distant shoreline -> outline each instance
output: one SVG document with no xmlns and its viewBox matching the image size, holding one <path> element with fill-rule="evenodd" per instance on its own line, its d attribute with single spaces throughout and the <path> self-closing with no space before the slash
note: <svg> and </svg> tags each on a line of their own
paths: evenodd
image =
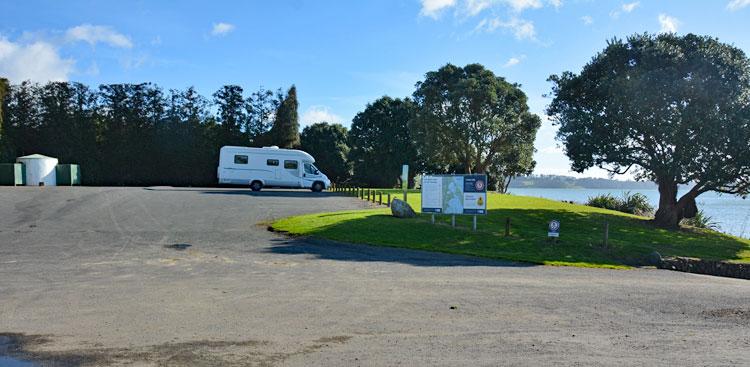
<svg viewBox="0 0 750 367">
<path fill-rule="evenodd" d="M 659 188 L 654 182 L 648 181 L 624 181 L 602 178 L 578 178 L 570 176 L 552 175 L 533 175 L 514 178 L 509 185 L 510 189 L 518 188 L 561 189 L 606 189 L 629 190 L 655 190 Z M 684 185 L 680 188 L 687 187 L 687 185 Z"/>
</svg>

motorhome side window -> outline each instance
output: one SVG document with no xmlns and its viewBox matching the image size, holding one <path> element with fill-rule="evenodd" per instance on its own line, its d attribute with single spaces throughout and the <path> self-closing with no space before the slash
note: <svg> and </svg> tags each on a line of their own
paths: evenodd
<svg viewBox="0 0 750 367">
<path fill-rule="evenodd" d="M 235 155 L 234 158 L 234 163 L 237 164 L 248 164 L 249 160 L 247 155 Z"/>
<path fill-rule="evenodd" d="M 284 163 L 284 168 L 287 169 L 297 169 L 298 167 L 298 162 L 293 160 L 285 160 Z"/>
<path fill-rule="evenodd" d="M 268 159 L 267 162 L 267 166 L 278 166 L 279 164 L 279 160 L 275 159 Z"/>
</svg>

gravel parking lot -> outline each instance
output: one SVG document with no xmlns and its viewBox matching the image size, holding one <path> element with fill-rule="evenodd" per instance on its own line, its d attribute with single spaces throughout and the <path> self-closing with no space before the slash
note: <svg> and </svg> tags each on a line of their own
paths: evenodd
<svg viewBox="0 0 750 367">
<path fill-rule="evenodd" d="M 750 281 L 648 269 L 624 271 L 534 266 L 396 249 L 292 239 L 268 231 L 263 223 L 275 218 L 302 213 L 364 208 L 370 205 L 352 198 L 301 191 L 263 191 L 257 194 L 244 189 L 186 188 L 0 187 L 0 366 L 10 355 L 53 366 L 123 365 L 292 366 L 319 365 L 441 365 L 445 366 L 548 365 L 750 365 Z"/>
</svg>

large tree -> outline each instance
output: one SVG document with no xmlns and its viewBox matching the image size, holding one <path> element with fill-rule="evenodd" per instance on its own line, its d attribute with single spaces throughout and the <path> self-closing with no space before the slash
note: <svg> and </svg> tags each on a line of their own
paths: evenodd
<svg viewBox="0 0 750 367">
<path fill-rule="evenodd" d="M 414 96 L 419 106 L 419 113 L 411 125 L 412 133 L 428 161 L 442 165 L 443 169 L 455 170 L 457 168 L 466 173 L 483 173 L 505 153 L 513 153 L 513 148 L 521 146 L 520 142 L 533 141 L 541 124 L 539 117 L 529 112 L 526 95 L 522 92 L 518 84 L 512 84 L 478 64 L 469 64 L 462 68 L 448 64 L 436 71 L 428 72 L 424 81 L 418 83 Z"/>
<path fill-rule="evenodd" d="M 416 113 L 416 105 L 409 99 L 395 99 L 385 96 L 367 105 L 364 111 L 358 113 L 354 118 L 349 132 L 350 160 L 353 166 L 353 177 L 356 182 L 374 187 L 393 187 L 398 184 L 402 165 L 409 164 L 411 177 L 420 167 L 417 151 L 409 129 L 409 123 L 414 117 Z"/>
<path fill-rule="evenodd" d="M 3 135 L 4 121 L 4 112 L 3 107 L 6 102 L 6 97 L 9 91 L 9 83 L 7 79 L 0 77 L 0 162 L 4 162 L 4 157 L 6 150 L 6 140 Z"/>
<path fill-rule="evenodd" d="M 614 39 L 577 74 L 569 72 L 551 76 L 553 100 L 547 112 L 559 126 L 558 139 L 563 142 L 574 171 L 581 172 L 596 165 L 614 174 L 634 173 L 636 178 L 652 180 L 658 184 L 660 194 L 659 207 L 655 215 L 655 224 L 665 227 L 677 227 L 681 219 L 694 216 L 696 212 L 695 197 L 707 191 L 746 195 L 750 189 L 750 62 L 742 50 L 712 38 L 690 34 L 683 36 L 638 34 L 624 40 Z M 693 187 L 678 200 L 677 190 L 679 184 L 689 184 Z"/>
<path fill-rule="evenodd" d="M 0 77 L 0 139 L 2 138 L 3 118 L 3 106 L 5 102 L 5 99 L 8 93 L 9 89 L 9 83 L 7 79 L 3 78 Z"/>
<path fill-rule="evenodd" d="M 329 124 L 325 122 L 321 122 L 305 127 L 300 136 L 301 148 L 312 155 L 316 160 L 315 165 L 329 177 L 334 183 L 341 183 L 347 180 L 350 174 L 350 165 L 348 161 L 349 148 L 347 144 L 347 129 L 343 126 L 339 124 Z"/>
<path fill-rule="evenodd" d="M 246 130 L 252 144 L 257 145 L 263 144 L 265 136 L 273 126 L 276 111 L 279 107 L 282 101 L 284 96 L 281 89 L 275 92 L 260 87 L 257 91 L 252 93 L 246 101 L 246 107 L 248 119 Z"/>
<path fill-rule="evenodd" d="M 243 135 L 243 129 L 246 125 L 247 121 L 247 116 L 243 94 L 243 88 L 237 85 L 226 85 L 213 94 L 215 103 L 218 109 L 218 120 L 221 125 L 223 145 L 245 145 L 247 140 Z"/>
<path fill-rule="evenodd" d="M 273 126 L 269 132 L 271 143 L 282 148 L 293 148 L 299 146 L 299 128 L 298 105 L 296 87 L 292 85 L 284 98 L 277 108 Z"/>
<path fill-rule="evenodd" d="M 506 194 L 512 180 L 516 177 L 522 175 L 531 175 L 537 162 L 532 158 L 535 151 L 533 139 L 530 141 L 517 141 L 512 145 L 506 145 L 500 153 L 495 155 L 488 168 L 488 176 L 490 187 L 492 187 L 497 191 Z"/>
</svg>

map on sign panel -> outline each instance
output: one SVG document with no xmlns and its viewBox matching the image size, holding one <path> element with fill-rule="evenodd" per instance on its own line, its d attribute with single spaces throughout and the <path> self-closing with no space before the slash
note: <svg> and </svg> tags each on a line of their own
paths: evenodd
<svg viewBox="0 0 750 367">
<path fill-rule="evenodd" d="M 472 215 L 481 214 L 486 214 L 487 201 L 486 182 L 486 175 L 435 175 L 433 176 L 424 176 L 422 179 L 421 189 L 422 213 L 454 214 Z"/>
</svg>

